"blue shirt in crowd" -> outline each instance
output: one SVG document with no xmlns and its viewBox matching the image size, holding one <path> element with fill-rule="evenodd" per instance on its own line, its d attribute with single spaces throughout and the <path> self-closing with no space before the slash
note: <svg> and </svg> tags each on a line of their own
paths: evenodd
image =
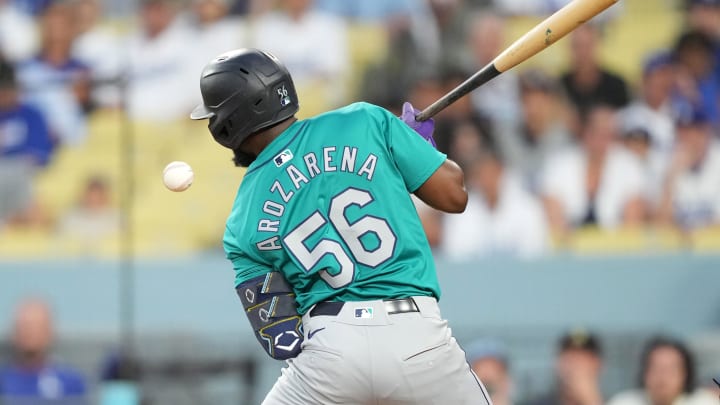
<svg viewBox="0 0 720 405">
<path fill-rule="evenodd" d="M 25 12 L 30 15 L 39 15 L 45 10 L 52 0 L 15 0 L 11 2 L 13 3 L 21 10 Z"/>
<path fill-rule="evenodd" d="M 39 369 L 29 369 L 16 366 L 8 366 L 0 369 L 0 402 L 7 405 L 18 404 L 66 404 L 70 405 L 85 404 L 86 386 L 84 379 L 78 372 L 70 368 L 53 365 L 49 365 Z"/>
<path fill-rule="evenodd" d="M 29 105 L 22 104 L 10 110 L 0 110 L 0 157 L 10 157 L 27 156 L 33 158 L 38 165 L 47 165 L 54 149 L 54 143 L 51 137 L 45 120 L 40 111 Z"/>
<path fill-rule="evenodd" d="M 84 63 L 72 58 L 59 65 L 53 64 L 39 56 L 20 63 L 17 67 L 18 79 L 25 101 L 39 108 L 47 121 L 49 129 L 55 138 L 62 144 L 79 144 L 85 139 L 87 131 L 85 114 L 74 93 L 74 85 L 89 74 L 89 69 Z"/>
</svg>

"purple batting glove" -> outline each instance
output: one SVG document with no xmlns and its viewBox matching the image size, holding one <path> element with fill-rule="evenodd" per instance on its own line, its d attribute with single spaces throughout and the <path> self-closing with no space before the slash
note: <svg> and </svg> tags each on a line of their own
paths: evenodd
<svg viewBox="0 0 720 405">
<path fill-rule="evenodd" d="M 422 122 L 417 121 L 415 118 L 421 111 L 414 108 L 409 102 L 405 102 L 403 105 L 401 120 L 418 133 L 422 138 L 426 140 L 434 147 L 437 147 L 433 136 L 434 128 L 435 124 L 432 118 Z"/>
</svg>

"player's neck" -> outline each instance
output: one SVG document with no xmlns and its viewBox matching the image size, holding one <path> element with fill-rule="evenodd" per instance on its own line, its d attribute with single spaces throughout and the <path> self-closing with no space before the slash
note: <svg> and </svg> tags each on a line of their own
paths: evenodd
<svg viewBox="0 0 720 405">
<path fill-rule="evenodd" d="M 274 140 L 284 132 L 288 128 L 298 120 L 293 116 L 270 128 L 248 138 L 241 146 L 241 151 L 257 156 Z"/>
</svg>

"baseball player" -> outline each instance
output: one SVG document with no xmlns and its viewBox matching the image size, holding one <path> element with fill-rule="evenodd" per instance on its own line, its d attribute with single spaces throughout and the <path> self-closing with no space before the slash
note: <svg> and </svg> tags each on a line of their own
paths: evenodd
<svg viewBox="0 0 720 405">
<path fill-rule="evenodd" d="M 252 49 L 241 49 L 220 55 L 204 68 L 200 82 L 203 103 L 192 112 L 191 119 L 209 119 L 209 130 L 216 141 L 234 152 L 236 166 L 248 167 L 227 222 L 223 243 L 235 271 L 235 287 L 258 341 L 272 358 L 287 360 L 287 365 L 263 404 L 489 404 L 487 393 L 471 370 L 436 304 L 440 294 L 431 252 L 412 201 L 411 192 L 434 208 L 448 212 L 463 212 L 467 201 L 461 169 L 433 147 L 433 122 L 415 122 L 416 111 L 406 102 L 401 120 L 382 108 L 359 102 L 303 121 L 294 118 L 299 106 L 293 82 L 286 68 L 272 54 Z"/>
</svg>

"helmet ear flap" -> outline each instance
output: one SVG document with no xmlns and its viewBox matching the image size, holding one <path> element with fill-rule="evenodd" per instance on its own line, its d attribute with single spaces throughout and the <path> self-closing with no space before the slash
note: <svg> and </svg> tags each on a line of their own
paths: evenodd
<svg viewBox="0 0 720 405">
<path fill-rule="evenodd" d="M 228 142 L 227 141 L 229 137 L 229 133 L 224 125 L 223 127 L 219 129 L 215 135 L 216 140 L 221 144 L 225 146 Z"/>
<path fill-rule="evenodd" d="M 234 140 L 231 134 L 233 133 L 228 129 L 228 124 L 226 121 L 222 126 L 211 132 L 216 141 L 220 144 L 226 147 L 232 148 L 236 146 L 232 144 Z"/>
</svg>

